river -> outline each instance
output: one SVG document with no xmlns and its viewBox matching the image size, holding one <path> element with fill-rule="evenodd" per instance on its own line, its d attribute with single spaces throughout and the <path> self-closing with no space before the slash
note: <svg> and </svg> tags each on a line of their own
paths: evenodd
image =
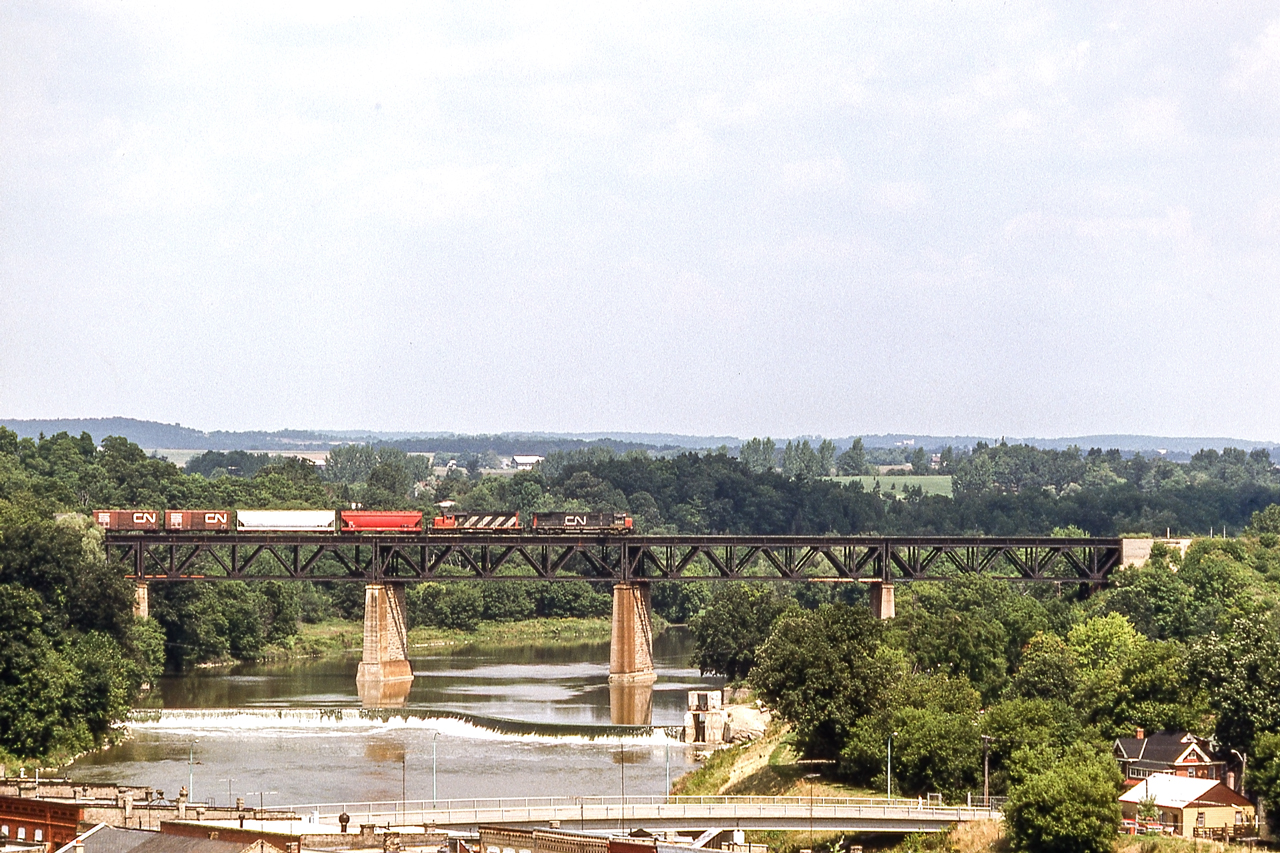
<svg viewBox="0 0 1280 853">
<path fill-rule="evenodd" d="M 73 780 L 157 787 L 172 797 L 191 779 L 194 800 L 224 804 L 242 796 L 250 806 L 434 799 L 447 798 L 618 795 L 660 795 L 673 779 L 695 767 L 682 744 L 663 728 L 682 726 L 688 690 L 716 688 L 720 682 L 687 667 L 692 645 L 687 631 L 672 628 L 655 638 L 654 653 L 658 679 L 652 694 L 652 727 L 612 725 L 608 683 L 609 643 L 449 649 L 415 649 L 415 681 L 404 709 L 363 712 L 354 685 L 358 656 L 312 661 L 239 666 L 162 679 L 131 727 L 133 736 L 124 743 L 78 760 L 68 771 Z"/>
</svg>

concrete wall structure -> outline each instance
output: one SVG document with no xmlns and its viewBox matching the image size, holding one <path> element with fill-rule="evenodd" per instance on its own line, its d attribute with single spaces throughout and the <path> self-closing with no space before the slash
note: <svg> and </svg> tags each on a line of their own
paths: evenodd
<svg viewBox="0 0 1280 853">
<path fill-rule="evenodd" d="M 1189 538 L 1170 538 L 1160 539 L 1126 538 L 1122 540 L 1120 567 L 1133 565 L 1138 567 L 1148 561 L 1154 544 L 1158 542 L 1185 555 L 1193 540 Z"/>
<path fill-rule="evenodd" d="M 137 584 L 135 592 L 135 597 L 134 614 L 136 618 L 143 619 L 149 618 L 149 588 L 146 581 Z"/>
<path fill-rule="evenodd" d="M 719 746 L 727 741 L 728 729 L 728 715 L 722 704 L 722 692 L 718 691 L 689 691 L 688 696 L 688 706 L 684 720 L 684 741 L 692 745 Z"/>
<path fill-rule="evenodd" d="M 365 589 L 366 600 L 362 659 L 357 672 L 357 686 L 363 705 L 403 704 L 413 680 L 412 667 L 407 656 L 407 616 L 403 584 L 368 584 Z"/>
<path fill-rule="evenodd" d="M 619 583 L 613 587 L 613 600 L 609 682 L 653 683 L 656 679 L 652 654 L 652 611 L 650 589 L 648 583 Z"/>
<path fill-rule="evenodd" d="M 895 594 L 894 585 L 876 581 L 869 584 L 871 599 L 871 609 L 873 617 L 880 620 L 887 620 L 896 617 Z"/>
</svg>

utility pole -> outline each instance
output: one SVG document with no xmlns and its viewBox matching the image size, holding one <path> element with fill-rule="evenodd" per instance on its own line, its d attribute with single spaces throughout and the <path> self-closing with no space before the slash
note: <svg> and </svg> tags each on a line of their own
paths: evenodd
<svg viewBox="0 0 1280 853">
<path fill-rule="evenodd" d="M 887 799 L 892 799 L 892 747 L 893 739 L 898 736 L 898 732 L 892 732 L 888 740 L 886 780 Z"/>
<path fill-rule="evenodd" d="M 989 750 L 991 741 L 995 738 L 991 736 L 983 735 L 981 737 L 983 744 L 984 778 L 984 804 L 988 811 L 991 807 L 989 792 Z"/>
</svg>

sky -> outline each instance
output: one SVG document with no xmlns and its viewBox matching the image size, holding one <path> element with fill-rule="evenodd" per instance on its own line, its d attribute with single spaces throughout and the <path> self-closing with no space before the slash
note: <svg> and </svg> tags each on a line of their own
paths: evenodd
<svg viewBox="0 0 1280 853">
<path fill-rule="evenodd" d="M 501 4 L 5 2 L 0 22 L 0 417 L 17 418 L 129 416 L 209 429 L 656 431 L 740 436 L 886 433 L 1056 436 L 1115 433 L 1280 439 L 1280 7 L 1272 3 L 1076 3 Z"/>
</svg>

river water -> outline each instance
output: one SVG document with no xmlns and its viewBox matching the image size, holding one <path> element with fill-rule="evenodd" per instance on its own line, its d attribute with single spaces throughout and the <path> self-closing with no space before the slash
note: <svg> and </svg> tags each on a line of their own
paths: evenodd
<svg viewBox="0 0 1280 853">
<path fill-rule="evenodd" d="M 172 799 L 191 777 L 194 800 L 225 804 L 242 795 L 249 806 L 490 797 L 578 796 L 663 794 L 670 780 L 695 767 L 672 727 L 682 726 L 688 690 L 716 688 L 720 683 L 687 667 L 692 647 L 687 631 L 672 628 L 655 638 L 654 656 L 659 678 L 652 695 L 652 726 L 617 726 L 620 700 L 635 709 L 637 697 L 611 699 L 608 681 L 609 643 L 518 647 L 414 650 L 415 682 L 403 709 L 363 712 L 355 689 L 358 657 L 238 667 L 163 679 L 132 726 L 132 739 L 76 762 L 68 771 L 73 780 L 157 787 Z"/>
</svg>

